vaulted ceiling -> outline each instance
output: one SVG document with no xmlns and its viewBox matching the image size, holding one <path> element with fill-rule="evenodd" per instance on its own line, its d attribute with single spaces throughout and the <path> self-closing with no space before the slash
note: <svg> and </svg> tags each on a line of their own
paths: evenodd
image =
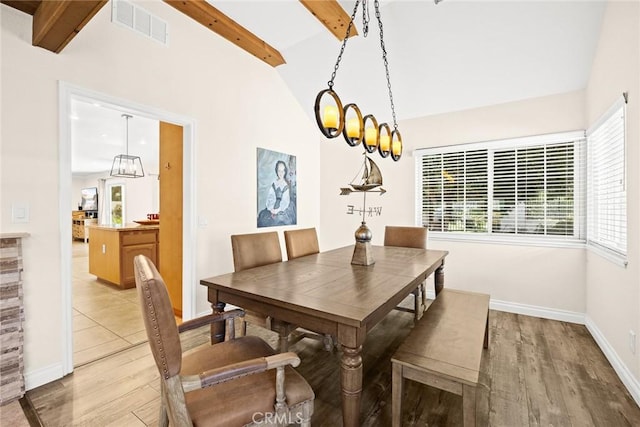
<svg viewBox="0 0 640 427">
<path fill-rule="evenodd" d="M 398 120 L 467 109 L 568 92 L 585 88 L 588 81 L 606 7 L 606 0 L 502 0 L 445 0 L 437 3 L 433 0 L 379 0 L 394 101 Z M 305 110 L 311 115 L 316 94 L 327 87 L 355 1 L 317 0 L 164 0 L 167 4 L 192 18 L 195 25 L 202 25 L 211 30 L 211 38 L 220 36 L 275 68 Z M 391 121 L 388 93 L 373 0 L 369 0 L 369 35 L 364 37 L 361 9 L 337 72 L 334 87 L 344 103 L 356 102 L 365 113 L 372 113 L 383 121 Z M 70 0 L 24 1 L 0 0 L 3 3 L 33 15 L 33 44 L 58 53 L 75 37 L 82 37 L 81 29 L 107 1 Z"/>
<path fill-rule="evenodd" d="M 379 0 L 395 104 L 399 120 L 432 114 L 460 110 L 577 90 L 586 87 L 607 0 L 513 0 L 505 1 L 471 0 Z M 355 1 L 319 0 L 164 0 L 167 4 L 261 60 L 275 67 L 303 106 L 312 107 L 316 93 L 325 87 L 331 76 Z M 369 0 L 370 31 L 368 37 L 363 37 L 361 11 L 356 15 L 355 24 L 335 81 L 335 87 L 344 102 L 355 102 L 378 115 L 387 114 L 389 103 L 373 1 Z M 0 0 L 1 2 L 33 15 L 33 44 L 59 53 L 108 0 Z"/>
</svg>

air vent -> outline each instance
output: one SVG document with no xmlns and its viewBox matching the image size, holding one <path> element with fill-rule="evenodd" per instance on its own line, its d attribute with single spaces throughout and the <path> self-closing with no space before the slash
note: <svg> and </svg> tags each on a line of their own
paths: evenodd
<svg viewBox="0 0 640 427">
<path fill-rule="evenodd" d="M 112 0 L 112 22 L 116 23 L 163 44 L 167 45 L 168 34 L 167 33 L 167 23 L 138 6 L 123 0 Z"/>
</svg>

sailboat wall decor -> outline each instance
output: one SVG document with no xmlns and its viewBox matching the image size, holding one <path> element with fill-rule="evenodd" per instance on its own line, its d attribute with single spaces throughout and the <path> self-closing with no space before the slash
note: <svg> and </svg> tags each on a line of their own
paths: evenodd
<svg viewBox="0 0 640 427">
<path fill-rule="evenodd" d="M 363 219 L 361 224 L 355 233 L 355 238 L 356 242 L 352 259 L 351 264 L 368 266 L 375 263 L 371 246 L 372 233 L 366 224 L 364 217 L 366 210 L 366 194 L 369 192 L 377 192 L 382 195 L 387 191 L 382 188 L 383 181 L 381 172 L 378 166 L 365 153 L 363 165 L 363 172 L 359 182 L 352 181 L 349 185 L 351 187 L 342 187 L 340 195 L 348 195 L 353 192 L 359 192 L 363 193 L 363 207 L 362 211 Z"/>
</svg>

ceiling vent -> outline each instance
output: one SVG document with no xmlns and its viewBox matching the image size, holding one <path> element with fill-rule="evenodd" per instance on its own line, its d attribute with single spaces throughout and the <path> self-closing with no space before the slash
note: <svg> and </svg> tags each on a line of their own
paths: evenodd
<svg viewBox="0 0 640 427">
<path fill-rule="evenodd" d="M 167 23 L 138 6 L 123 0 L 112 0 L 112 21 L 120 25 L 124 26 L 158 42 L 167 45 L 168 36 L 167 31 Z"/>
</svg>

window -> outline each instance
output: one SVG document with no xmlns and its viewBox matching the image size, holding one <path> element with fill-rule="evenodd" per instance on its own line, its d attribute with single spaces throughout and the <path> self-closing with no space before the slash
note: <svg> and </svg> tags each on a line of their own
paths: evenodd
<svg viewBox="0 0 640 427">
<path fill-rule="evenodd" d="M 625 102 L 623 97 L 587 131 L 588 162 L 587 166 L 588 174 L 588 219 L 587 242 L 590 247 L 603 250 L 616 257 L 625 259 L 627 250 L 626 166 L 625 157 Z"/>
<path fill-rule="evenodd" d="M 125 199 L 124 195 L 125 189 L 124 184 L 117 183 L 119 184 L 108 184 L 107 187 L 108 201 L 109 223 L 111 225 L 123 226 L 125 223 L 124 207 Z"/>
<path fill-rule="evenodd" d="M 580 241 L 584 239 L 584 132 L 579 132 L 566 133 L 419 150 L 417 158 L 421 193 L 419 211 L 421 223 L 437 235 L 483 236 L 522 240 L 532 236 L 539 238 Z"/>
</svg>

